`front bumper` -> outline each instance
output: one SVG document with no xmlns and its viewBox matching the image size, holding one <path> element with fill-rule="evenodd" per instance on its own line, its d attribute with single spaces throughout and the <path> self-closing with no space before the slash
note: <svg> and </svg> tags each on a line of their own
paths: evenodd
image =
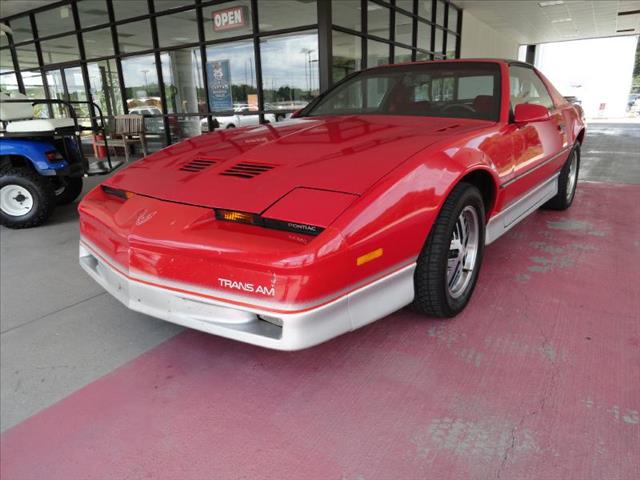
<svg viewBox="0 0 640 480">
<path fill-rule="evenodd" d="M 264 347 L 281 350 L 297 350 L 313 346 L 384 317 L 410 303 L 414 297 L 413 278 L 415 263 L 403 266 L 352 291 L 347 292 L 335 299 L 302 309 L 291 309 L 284 305 L 277 309 L 258 306 L 243 306 L 213 298 L 220 296 L 219 292 L 206 292 L 164 282 L 159 278 L 143 278 L 134 272 L 126 272 L 117 267 L 115 263 L 87 241 L 83 239 L 80 244 L 80 263 L 83 269 L 108 292 L 130 309 L 177 324 L 212 334 Z"/>
</svg>

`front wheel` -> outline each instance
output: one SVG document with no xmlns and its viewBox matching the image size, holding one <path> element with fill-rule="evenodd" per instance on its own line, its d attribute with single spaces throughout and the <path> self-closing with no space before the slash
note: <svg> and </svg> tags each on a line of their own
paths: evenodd
<svg viewBox="0 0 640 480">
<path fill-rule="evenodd" d="M 418 259 L 414 278 L 415 296 L 412 309 L 420 313 L 437 317 L 453 317 L 465 308 L 474 290 L 481 264 L 485 237 L 485 216 L 483 199 L 480 192 L 475 186 L 462 182 L 455 187 L 445 202 L 432 228 L 424 247 Z"/>
<path fill-rule="evenodd" d="M 78 198 L 82 191 L 83 185 L 83 179 L 80 177 L 55 177 L 53 181 L 53 186 L 57 204 L 60 205 L 65 205 L 71 203 Z"/>
<path fill-rule="evenodd" d="M 46 221 L 54 210 L 56 204 L 54 190 L 49 180 L 26 168 L 12 168 L 3 172 L 0 178 L 0 224 L 13 229 L 35 227 Z"/>
<path fill-rule="evenodd" d="M 560 173 L 558 180 L 558 191 L 556 195 L 542 206 L 543 209 L 556 210 L 565 210 L 569 208 L 573 202 L 577 187 L 580 162 L 580 147 L 577 143 L 572 150 Z"/>
</svg>

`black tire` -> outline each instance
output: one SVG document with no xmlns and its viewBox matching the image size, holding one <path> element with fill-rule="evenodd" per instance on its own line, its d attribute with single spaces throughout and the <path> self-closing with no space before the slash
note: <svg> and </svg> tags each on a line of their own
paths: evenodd
<svg viewBox="0 0 640 480">
<path fill-rule="evenodd" d="M 415 298 L 411 306 L 414 311 L 431 316 L 444 318 L 453 317 L 464 309 L 472 295 L 481 265 L 484 247 L 485 233 L 485 214 L 483 198 L 478 188 L 470 184 L 462 182 L 455 187 L 446 200 L 437 218 L 432 227 L 426 242 L 418 258 L 416 271 L 414 276 Z M 466 212 L 474 211 L 477 218 L 477 246 L 475 262 L 468 276 L 469 280 L 463 283 L 464 287 L 455 297 L 451 295 L 447 282 L 447 270 L 450 252 L 450 246 L 459 217 L 466 207 L 472 207 Z"/>
<path fill-rule="evenodd" d="M 555 210 L 565 210 L 569 208 L 573 202 L 577 188 L 578 178 L 580 163 L 580 145 L 576 144 L 569 155 L 562 169 L 558 178 L 558 193 L 541 207 L 542 209 Z M 571 171 L 571 166 L 575 156 L 575 171 Z M 573 183 L 568 180 L 575 174 L 575 179 Z"/>
<path fill-rule="evenodd" d="M 234 124 L 230 124 L 225 128 L 228 129 L 236 128 Z"/>
<path fill-rule="evenodd" d="M 57 205 L 64 205 L 72 203 L 81 194 L 83 186 L 83 179 L 80 177 L 56 177 L 53 181 L 53 186 Z"/>
<path fill-rule="evenodd" d="M 2 188 L 14 185 L 24 188 L 31 195 L 33 204 L 31 209 L 26 214 L 20 215 L 13 215 L 0 208 L 0 224 L 12 229 L 26 228 L 38 226 L 46 221 L 54 210 L 56 205 L 55 194 L 50 180 L 41 176 L 29 169 L 25 168 L 11 168 L 4 171 L 0 177 L 0 193 Z"/>
</svg>

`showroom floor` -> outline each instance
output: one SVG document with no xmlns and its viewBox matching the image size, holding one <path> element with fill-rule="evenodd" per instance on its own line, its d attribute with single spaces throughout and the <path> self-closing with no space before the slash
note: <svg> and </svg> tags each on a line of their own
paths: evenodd
<svg viewBox="0 0 640 480">
<path fill-rule="evenodd" d="M 588 129 L 577 201 L 567 213 L 539 211 L 489 248 L 473 301 L 461 316 L 444 322 L 401 311 L 377 323 L 310 350 L 291 353 L 269 351 L 181 328 L 128 311 L 91 281 L 77 266 L 77 228 L 74 208 L 61 208 L 48 226 L 27 231 L 1 230 L 1 477 L 5 480 L 107 478 L 324 479 L 348 480 L 397 479 L 640 479 L 640 292 L 638 270 L 640 263 L 640 124 L 591 124 Z"/>
</svg>

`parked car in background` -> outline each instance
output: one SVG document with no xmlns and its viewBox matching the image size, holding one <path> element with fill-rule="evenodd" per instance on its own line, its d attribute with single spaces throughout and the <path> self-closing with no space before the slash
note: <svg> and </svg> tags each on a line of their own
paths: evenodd
<svg viewBox="0 0 640 480">
<path fill-rule="evenodd" d="M 374 321 L 408 305 L 421 314 L 450 318 L 467 307 L 477 280 L 485 248 L 539 207 L 564 211 L 574 202 L 585 126 L 573 105 L 566 101 L 536 69 L 525 63 L 503 60 L 447 60 L 378 67 L 352 74 L 285 122 L 202 135 L 169 147 L 127 167 L 88 194 L 80 204 L 80 264 L 92 278 L 131 309 L 206 332 L 270 348 L 289 350 L 307 348 Z"/>
<path fill-rule="evenodd" d="M 159 108 L 152 106 L 141 106 L 128 109 L 130 114 L 140 115 L 144 117 L 145 129 L 147 133 L 154 134 L 159 134 L 164 132 L 164 125 L 162 116 L 162 112 Z"/>
<path fill-rule="evenodd" d="M 252 111 L 249 106 L 234 107 L 234 113 L 231 115 L 215 115 L 214 117 L 218 124 L 218 128 L 222 129 L 235 128 L 259 124 L 259 115 Z M 203 133 L 208 131 L 208 123 L 206 117 L 200 120 L 201 130 Z M 268 113 L 264 115 L 267 122 L 271 123 L 276 122 L 276 114 Z"/>
</svg>

